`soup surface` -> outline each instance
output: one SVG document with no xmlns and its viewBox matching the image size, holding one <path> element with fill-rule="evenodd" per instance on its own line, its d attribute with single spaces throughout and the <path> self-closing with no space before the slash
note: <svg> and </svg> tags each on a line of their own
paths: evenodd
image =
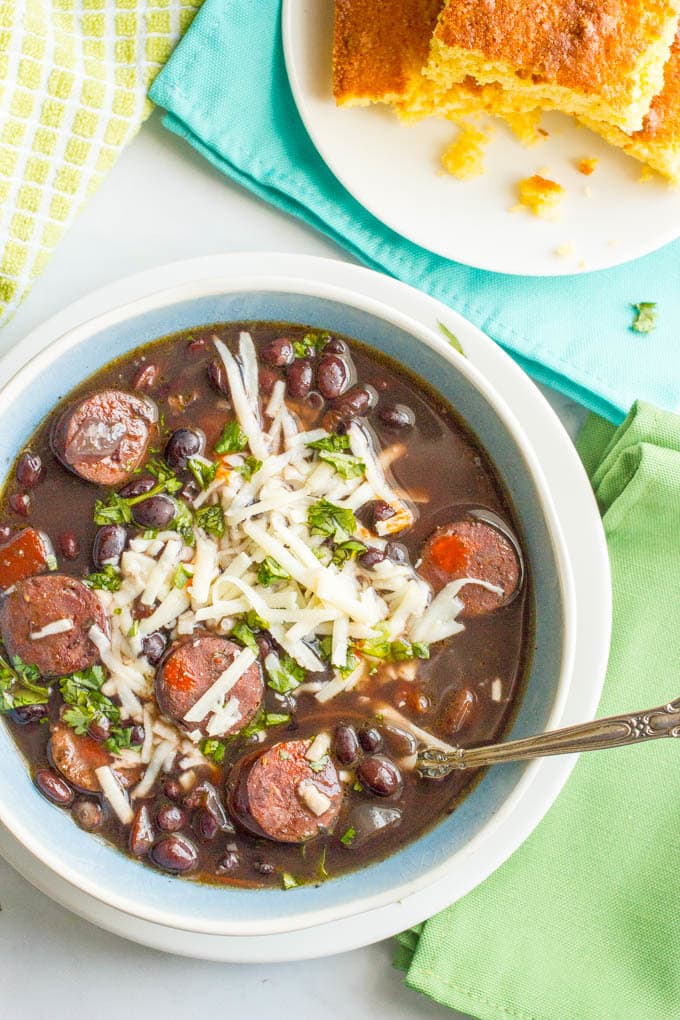
<svg viewBox="0 0 680 1020">
<path fill-rule="evenodd" d="M 495 739 L 505 727 L 521 682 L 530 639 L 530 599 L 512 508 L 486 455 L 452 409 L 414 375 L 355 341 L 295 324 L 218 324 L 159 340 L 106 367 L 69 394 L 37 430 L 7 480 L 0 511 L 0 704 L 41 794 L 73 816 L 76 823 L 156 868 L 209 882 L 256 886 L 315 882 L 385 857 L 450 813 L 471 777 L 463 772 L 438 783 L 418 776 L 417 752 L 425 746 L 465 745 Z"/>
</svg>

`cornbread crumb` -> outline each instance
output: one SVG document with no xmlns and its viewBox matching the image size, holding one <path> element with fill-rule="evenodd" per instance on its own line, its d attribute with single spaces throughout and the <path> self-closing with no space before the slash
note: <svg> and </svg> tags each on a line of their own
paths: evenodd
<svg viewBox="0 0 680 1020">
<path fill-rule="evenodd" d="M 561 184 L 537 174 L 519 181 L 518 188 L 520 205 L 525 207 L 535 216 L 546 219 L 556 219 L 558 207 L 566 192 Z"/>
<path fill-rule="evenodd" d="M 480 129 L 470 124 L 463 124 L 460 129 L 459 133 L 453 143 L 448 146 L 442 154 L 441 161 L 446 172 L 461 180 L 469 179 L 484 173 L 484 159 L 486 147 L 488 143 L 488 132 Z"/>
<path fill-rule="evenodd" d="M 555 249 L 555 254 L 561 257 L 567 257 L 574 254 L 574 246 L 572 242 L 566 242 Z"/>
<path fill-rule="evenodd" d="M 599 161 L 597 158 L 583 158 L 578 162 L 577 167 L 580 173 L 586 176 L 591 175 L 595 170 Z"/>
<path fill-rule="evenodd" d="M 548 137 L 548 133 L 540 128 L 540 119 L 542 111 L 536 110 L 523 113 L 499 113 L 498 116 L 505 120 L 521 144 L 527 147 L 532 146 Z"/>
</svg>

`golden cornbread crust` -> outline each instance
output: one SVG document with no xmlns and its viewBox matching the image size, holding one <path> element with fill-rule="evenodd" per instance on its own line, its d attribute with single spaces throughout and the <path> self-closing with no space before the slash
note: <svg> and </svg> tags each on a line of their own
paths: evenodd
<svg viewBox="0 0 680 1020">
<path fill-rule="evenodd" d="M 680 34 L 679 30 L 665 69 L 663 90 L 654 99 L 641 130 L 629 135 L 612 126 L 584 119 L 585 124 L 603 137 L 611 144 L 621 148 L 630 155 L 648 165 L 670 179 L 675 184 L 680 184 Z"/>
<path fill-rule="evenodd" d="M 443 87 L 471 75 L 480 83 L 498 82 L 511 94 L 528 97 L 534 94 L 538 104 L 609 121 L 629 130 L 639 129 L 654 95 L 662 89 L 663 69 L 678 26 L 679 0 L 449 0 L 439 17 L 425 74 Z"/>
<path fill-rule="evenodd" d="M 373 102 L 398 102 L 406 97 L 427 60 L 430 42 L 444 0 L 336 0 L 333 55 L 333 92 L 338 105 L 366 105 Z"/>
</svg>

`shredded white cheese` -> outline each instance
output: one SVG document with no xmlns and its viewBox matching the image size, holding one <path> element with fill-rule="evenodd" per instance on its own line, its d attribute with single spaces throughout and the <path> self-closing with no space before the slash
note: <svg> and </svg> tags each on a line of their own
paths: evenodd
<svg viewBox="0 0 680 1020">
<path fill-rule="evenodd" d="M 46 625 L 37 631 L 29 633 L 31 640 L 39 640 L 51 636 L 67 632 L 73 629 L 73 620 L 68 618 L 62 618 Z"/>
<path fill-rule="evenodd" d="M 123 824 L 128 825 L 133 821 L 134 813 L 126 793 L 121 787 L 110 766 L 105 765 L 97 768 L 95 772 L 103 793 L 116 815 Z"/>
</svg>

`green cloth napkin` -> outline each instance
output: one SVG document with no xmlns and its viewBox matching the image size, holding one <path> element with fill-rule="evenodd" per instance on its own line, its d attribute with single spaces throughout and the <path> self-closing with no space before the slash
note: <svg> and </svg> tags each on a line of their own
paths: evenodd
<svg viewBox="0 0 680 1020">
<path fill-rule="evenodd" d="M 149 95 L 169 113 L 164 123 L 231 178 L 260 197 L 322 231 L 363 262 L 426 291 L 462 313 L 507 349 L 531 375 L 580 401 L 590 409 L 619 424 L 635 399 L 641 398 L 672 411 L 680 410 L 680 241 L 626 266 L 576 277 L 526 278 L 478 271 L 434 255 L 403 239 L 378 221 L 348 194 L 321 159 L 303 126 L 290 91 L 281 45 L 279 19 L 281 0 L 207 0 L 155 83 Z M 633 302 L 658 301 L 658 322 L 654 331 L 644 336 L 631 330 Z"/>
<path fill-rule="evenodd" d="M 147 88 L 193 17 L 202 0 L 0 0 L 0 325 L 9 318 L 87 198 L 97 189 L 124 145 L 133 137 L 152 106 L 146 97 Z"/>
<path fill-rule="evenodd" d="M 523 846 L 481 886 L 419 928 L 403 935 L 395 963 L 407 971 L 407 984 L 446 1005 L 486 1020 L 670 1020 L 680 1015 L 680 742 L 666 739 L 651 744 L 583 755 L 553 809 Z M 638 402 L 618 429 L 592 416 L 578 441 L 603 517 L 613 574 L 614 624 L 610 662 L 599 715 L 655 707 L 680 695 L 680 417 Z"/>
</svg>

